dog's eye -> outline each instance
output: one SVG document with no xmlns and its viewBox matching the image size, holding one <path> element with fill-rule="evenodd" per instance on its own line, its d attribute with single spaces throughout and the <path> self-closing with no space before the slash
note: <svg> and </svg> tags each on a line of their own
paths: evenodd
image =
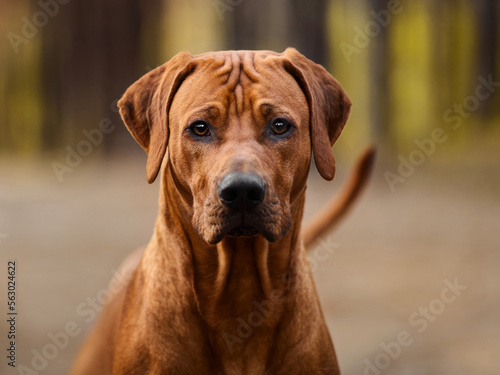
<svg viewBox="0 0 500 375">
<path fill-rule="evenodd" d="M 201 137 L 205 137 L 210 135 L 210 130 L 208 126 L 205 122 L 201 121 L 196 121 L 198 122 L 193 123 L 190 128 L 195 135 Z"/>
<path fill-rule="evenodd" d="M 273 120 L 272 125 L 272 132 L 277 135 L 282 135 L 286 133 L 290 128 L 290 124 L 287 120 L 280 118 Z"/>
</svg>

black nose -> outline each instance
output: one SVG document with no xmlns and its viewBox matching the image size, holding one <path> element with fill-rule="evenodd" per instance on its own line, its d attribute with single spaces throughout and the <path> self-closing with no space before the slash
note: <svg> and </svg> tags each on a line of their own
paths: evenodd
<svg viewBox="0 0 500 375">
<path fill-rule="evenodd" d="M 218 192 L 221 202 L 227 206 L 233 208 L 238 209 L 255 207 L 264 200 L 266 189 L 266 184 L 258 175 L 254 174 L 239 172 L 232 172 L 221 179 L 218 188 Z"/>
</svg>

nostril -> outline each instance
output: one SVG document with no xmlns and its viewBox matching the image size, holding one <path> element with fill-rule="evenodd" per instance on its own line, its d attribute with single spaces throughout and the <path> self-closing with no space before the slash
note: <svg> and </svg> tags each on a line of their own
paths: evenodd
<svg viewBox="0 0 500 375">
<path fill-rule="evenodd" d="M 263 190 L 260 188 L 253 188 L 249 190 L 248 189 L 247 197 L 250 202 L 250 203 L 255 204 L 260 203 L 263 199 Z"/>
<path fill-rule="evenodd" d="M 227 189 L 223 189 L 220 194 L 220 198 L 227 203 L 231 203 L 235 202 L 238 198 L 239 194 L 237 190 L 233 188 L 225 188 Z"/>
</svg>

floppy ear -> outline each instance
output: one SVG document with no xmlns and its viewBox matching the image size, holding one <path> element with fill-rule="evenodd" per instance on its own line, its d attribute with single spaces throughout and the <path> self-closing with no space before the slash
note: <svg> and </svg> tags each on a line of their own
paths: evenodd
<svg viewBox="0 0 500 375">
<path fill-rule="evenodd" d="M 296 79 L 306 96 L 310 109 L 311 142 L 317 168 L 322 177 L 327 180 L 332 180 L 335 174 L 335 160 L 331 149 L 347 121 L 350 111 L 351 103 L 338 81 L 334 78 L 321 66 L 308 59 L 293 48 L 288 48 L 282 55 L 285 59 L 285 69 Z"/>
<path fill-rule="evenodd" d="M 168 62 L 146 74 L 129 87 L 118 103 L 122 119 L 132 135 L 139 144 L 148 154 L 147 167 L 147 179 L 149 183 L 153 183 L 159 172 L 163 158 L 165 154 L 168 142 L 168 112 L 175 93 L 184 79 L 194 68 L 194 64 L 190 64 L 192 58 L 189 53 L 184 52 L 175 56 Z"/>
</svg>

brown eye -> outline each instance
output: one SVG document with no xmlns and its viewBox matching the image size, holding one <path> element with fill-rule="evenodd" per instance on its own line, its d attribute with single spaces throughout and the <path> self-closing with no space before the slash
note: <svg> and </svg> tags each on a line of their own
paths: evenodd
<svg viewBox="0 0 500 375">
<path fill-rule="evenodd" d="M 202 137 L 208 136 L 210 135 L 210 131 L 208 126 L 205 122 L 201 121 L 197 121 L 199 122 L 195 122 L 191 127 L 192 132 L 197 136 Z"/>
<path fill-rule="evenodd" d="M 283 119 L 279 118 L 280 119 L 275 119 L 272 124 L 272 132 L 277 135 L 282 135 L 286 133 L 289 129 L 291 124 L 287 121 Z"/>
</svg>

